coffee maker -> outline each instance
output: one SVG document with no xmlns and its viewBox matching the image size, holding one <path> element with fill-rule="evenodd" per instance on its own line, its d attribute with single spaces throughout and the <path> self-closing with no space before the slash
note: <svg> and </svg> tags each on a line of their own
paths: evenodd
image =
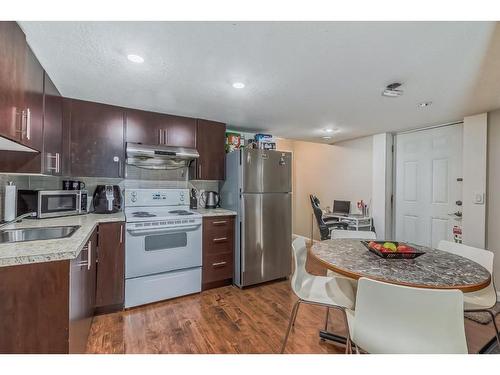
<svg viewBox="0 0 500 375">
<path fill-rule="evenodd" d="M 93 200 L 94 212 L 100 214 L 104 214 L 115 213 L 121 210 L 122 200 L 120 188 L 118 185 L 97 185 L 96 189 L 93 196 Z"/>
</svg>

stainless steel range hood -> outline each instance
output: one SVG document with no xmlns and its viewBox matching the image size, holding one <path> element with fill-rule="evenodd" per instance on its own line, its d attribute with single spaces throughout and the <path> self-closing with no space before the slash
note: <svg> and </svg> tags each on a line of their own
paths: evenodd
<svg viewBox="0 0 500 375">
<path fill-rule="evenodd" d="M 127 143 L 126 150 L 127 159 L 125 163 L 146 169 L 177 169 L 187 167 L 191 164 L 191 162 L 199 157 L 199 154 L 197 150 L 192 148 L 176 147 L 155 145 L 147 145 L 135 143 Z"/>
</svg>

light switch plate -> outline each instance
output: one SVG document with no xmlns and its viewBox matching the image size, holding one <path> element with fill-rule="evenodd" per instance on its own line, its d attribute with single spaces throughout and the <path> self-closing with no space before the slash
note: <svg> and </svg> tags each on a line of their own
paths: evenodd
<svg viewBox="0 0 500 375">
<path fill-rule="evenodd" d="M 474 204 L 484 204 L 484 193 L 482 192 L 474 192 L 473 201 Z"/>
</svg>

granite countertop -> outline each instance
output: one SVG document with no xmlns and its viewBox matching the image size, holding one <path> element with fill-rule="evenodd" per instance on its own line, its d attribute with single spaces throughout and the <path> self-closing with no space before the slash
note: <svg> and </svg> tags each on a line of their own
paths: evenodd
<svg viewBox="0 0 500 375">
<path fill-rule="evenodd" d="M 53 261 L 71 259 L 78 257 L 79 253 L 90 237 L 96 227 L 100 223 L 125 221 L 125 216 L 123 212 L 112 214 L 89 214 L 37 220 L 31 219 L 26 219 L 19 223 L 11 224 L 1 229 L 11 229 L 41 227 L 78 225 L 81 227 L 75 231 L 71 237 L 67 238 L 46 240 L 42 240 L 0 244 L 0 267 Z"/>
<path fill-rule="evenodd" d="M 334 239 L 314 243 L 310 250 L 311 254 L 316 258 L 326 267 L 341 274 L 354 278 L 367 277 L 390 283 L 440 289 L 454 288 L 466 291 L 472 291 L 482 289 L 490 283 L 491 275 L 485 268 L 469 259 L 450 253 L 430 248 L 413 245 L 426 253 L 414 259 L 384 259 L 372 253 L 363 245 L 359 239 Z"/>
<path fill-rule="evenodd" d="M 205 217 L 224 216 L 235 216 L 238 214 L 234 211 L 220 208 L 213 209 L 199 208 L 193 211 L 197 212 L 203 216 Z"/>
</svg>

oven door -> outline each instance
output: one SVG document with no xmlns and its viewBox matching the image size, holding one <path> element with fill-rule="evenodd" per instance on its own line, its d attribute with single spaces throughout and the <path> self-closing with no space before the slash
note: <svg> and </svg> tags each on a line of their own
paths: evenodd
<svg viewBox="0 0 500 375">
<path fill-rule="evenodd" d="M 195 267 L 201 267 L 202 261 L 202 255 L 201 251 L 202 239 L 201 223 L 197 223 L 175 227 L 167 227 L 161 228 L 155 227 L 136 229 L 133 225 L 127 226 L 126 243 L 126 278 L 131 278 L 177 270 Z"/>
<path fill-rule="evenodd" d="M 40 191 L 38 201 L 38 218 L 46 218 L 71 215 L 77 215 L 80 211 L 80 195 L 79 191 Z"/>
</svg>

